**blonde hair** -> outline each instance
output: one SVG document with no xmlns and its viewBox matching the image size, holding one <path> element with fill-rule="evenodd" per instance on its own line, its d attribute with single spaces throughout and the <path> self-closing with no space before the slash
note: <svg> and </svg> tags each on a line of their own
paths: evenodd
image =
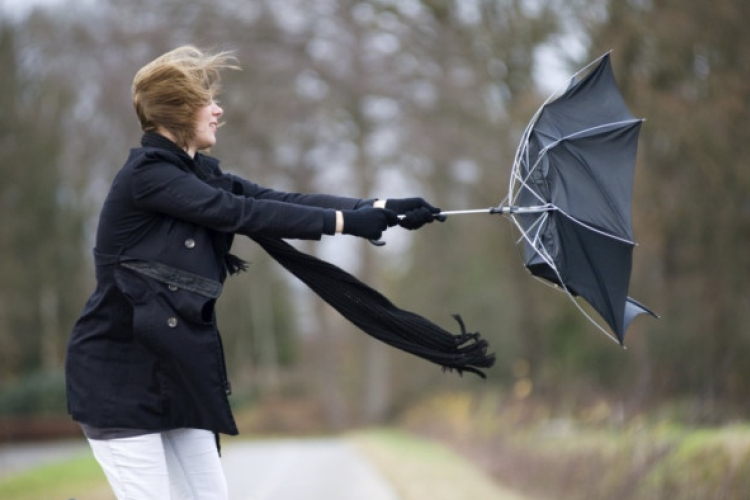
<svg viewBox="0 0 750 500">
<path fill-rule="evenodd" d="M 206 53 L 191 45 L 186 45 L 164 54 L 141 68 L 136 74 L 131 88 L 134 107 L 143 131 L 155 131 L 161 127 L 170 133 L 179 147 L 186 148 L 194 133 L 197 112 L 203 107 L 210 104 L 221 88 L 220 70 L 240 68 L 230 63 L 236 60 L 230 52 Z"/>
</svg>

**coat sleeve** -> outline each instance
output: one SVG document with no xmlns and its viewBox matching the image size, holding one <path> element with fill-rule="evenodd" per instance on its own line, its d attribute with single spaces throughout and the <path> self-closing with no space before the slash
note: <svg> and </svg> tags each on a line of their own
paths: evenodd
<svg viewBox="0 0 750 500">
<path fill-rule="evenodd" d="M 146 156 L 133 170 L 132 194 L 136 208 L 166 215 L 220 231 L 248 235 L 264 235 L 300 239 L 318 239 L 327 232 L 336 213 L 328 208 L 295 204 L 273 196 L 267 198 L 237 195 L 205 183 L 196 176 L 157 156 Z"/>
<path fill-rule="evenodd" d="M 258 185 L 240 177 L 229 174 L 225 174 L 229 177 L 236 183 L 242 186 L 245 196 L 263 200 L 269 200 L 278 201 L 300 205 L 341 210 L 348 210 L 360 208 L 366 206 L 372 206 L 374 199 L 364 199 L 323 194 L 309 194 L 293 193 L 278 191 Z"/>
</svg>

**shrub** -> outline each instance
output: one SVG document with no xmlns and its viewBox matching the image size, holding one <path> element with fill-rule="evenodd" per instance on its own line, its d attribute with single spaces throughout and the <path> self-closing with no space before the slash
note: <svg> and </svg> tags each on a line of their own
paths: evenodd
<svg viewBox="0 0 750 500">
<path fill-rule="evenodd" d="M 66 411 L 65 381 L 63 372 L 38 371 L 27 375 L 0 390 L 0 416 L 64 415 Z"/>
</svg>

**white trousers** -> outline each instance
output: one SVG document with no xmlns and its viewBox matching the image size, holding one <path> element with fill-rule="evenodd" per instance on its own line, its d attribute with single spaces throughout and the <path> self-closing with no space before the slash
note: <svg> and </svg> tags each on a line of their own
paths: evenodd
<svg viewBox="0 0 750 500">
<path fill-rule="evenodd" d="M 228 500 L 227 487 L 214 436 L 210 431 L 193 429 L 179 429 L 170 431 L 120 439 L 95 440 L 89 439 L 94 455 L 101 466 L 118 500 Z"/>
</svg>

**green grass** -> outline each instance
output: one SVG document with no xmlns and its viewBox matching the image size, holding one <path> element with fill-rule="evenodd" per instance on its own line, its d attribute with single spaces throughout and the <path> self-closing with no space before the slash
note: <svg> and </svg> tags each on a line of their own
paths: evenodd
<svg viewBox="0 0 750 500">
<path fill-rule="evenodd" d="M 474 500 L 524 500 L 520 495 L 502 488 L 467 460 L 443 445 L 396 430 L 385 429 L 358 432 L 350 435 L 349 439 L 366 455 L 380 472 L 393 486 L 401 500 L 452 500 L 464 498 Z"/>
<path fill-rule="evenodd" d="M 70 499 L 83 500 L 99 500 L 111 498 L 105 476 L 93 456 L 86 456 L 57 463 L 41 466 L 4 479 L 0 481 L 0 499 L 7 500 L 66 500 Z"/>
</svg>

